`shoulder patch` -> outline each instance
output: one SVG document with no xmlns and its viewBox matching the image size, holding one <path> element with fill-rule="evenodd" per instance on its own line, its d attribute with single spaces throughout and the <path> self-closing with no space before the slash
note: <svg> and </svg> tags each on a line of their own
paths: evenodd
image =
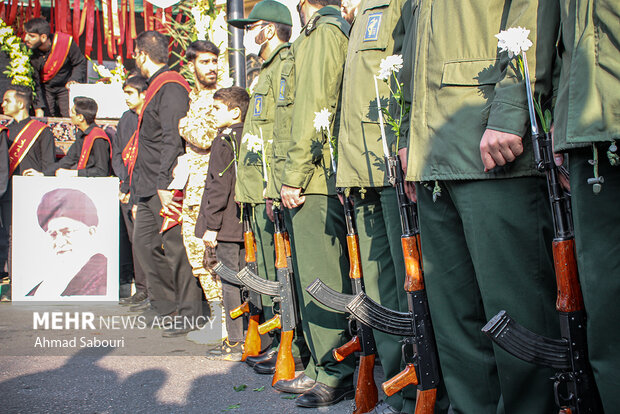
<svg viewBox="0 0 620 414">
<path fill-rule="evenodd" d="M 278 99 L 282 101 L 285 100 L 286 84 L 286 79 L 282 78 L 281 78 L 280 82 L 279 93 Z"/>
<path fill-rule="evenodd" d="M 383 12 L 376 12 L 368 15 L 368 19 L 366 29 L 363 40 L 365 42 L 372 41 L 376 41 L 378 38 L 379 31 L 381 23 L 382 17 Z"/>
<path fill-rule="evenodd" d="M 255 117 L 260 116 L 262 112 L 263 96 L 264 95 L 256 95 L 255 97 L 253 115 Z"/>
</svg>

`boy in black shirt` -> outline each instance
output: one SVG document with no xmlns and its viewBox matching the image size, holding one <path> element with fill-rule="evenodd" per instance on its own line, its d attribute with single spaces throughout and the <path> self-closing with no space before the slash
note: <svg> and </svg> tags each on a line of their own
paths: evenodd
<svg viewBox="0 0 620 414">
<path fill-rule="evenodd" d="M 201 237 L 207 246 L 216 248 L 217 259 L 233 270 L 238 271 L 245 266 L 244 256 L 243 231 L 240 221 L 240 209 L 234 198 L 234 191 L 236 179 L 236 163 L 243 127 L 243 123 L 249 102 L 249 96 L 243 87 L 231 87 L 218 90 L 214 95 L 213 115 L 216 120 L 219 132 L 212 145 L 209 167 L 195 232 L 196 237 Z M 221 347 L 211 351 L 210 357 L 232 361 L 241 361 L 243 340 L 243 321 L 239 318 L 235 320 L 230 319 L 229 311 L 241 305 L 241 297 L 239 288 L 222 280 L 224 307 L 226 311 L 226 326 L 228 334 Z"/>
</svg>

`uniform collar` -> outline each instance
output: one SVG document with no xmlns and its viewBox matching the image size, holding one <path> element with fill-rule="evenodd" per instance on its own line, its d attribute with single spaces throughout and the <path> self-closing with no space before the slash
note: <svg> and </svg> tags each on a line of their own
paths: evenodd
<svg viewBox="0 0 620 414">
<path fill-rule="evenodd" d="M 264 61 L 261 67 L 264 68 L 268 66 L 280 52 L 282 49 L 290 47 L 290 43 L 282 43 L 275 49 L 269 57 L 269 58 Z"/>
</svg>

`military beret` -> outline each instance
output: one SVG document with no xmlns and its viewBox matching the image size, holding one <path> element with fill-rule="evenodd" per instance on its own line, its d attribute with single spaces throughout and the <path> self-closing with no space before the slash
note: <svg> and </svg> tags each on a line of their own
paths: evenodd
<svg viewBox="0 0 620 414">
<path fill-rule="evenodd" d="M 42 197 L 37 210 L 38 222 L 40 226 L 44 231 L 48 231 L 48 224 L 50 220 L 60 217 L 65 217 L 77 220 L 89 226 L 98 226 L 98 218 L 96 206 L 93 202 L 86 194 L 81 191 L 74 189 L 60 188 L 62 189 L 56 189 L 47 193 Z"/>
<path fill-rule="evenodd" d="M 292 20 L 290 12 L 287 6 L 275 0 L 262 0 L 254 6 L 248 17 L 244 19 L 232 19 L 228 20 L 228 23 L 233 26 L 238 28 L 242 28 L 249 24 L 262 20 L 269 22 L 286 24 L 292 26 Z"/>
</svg>

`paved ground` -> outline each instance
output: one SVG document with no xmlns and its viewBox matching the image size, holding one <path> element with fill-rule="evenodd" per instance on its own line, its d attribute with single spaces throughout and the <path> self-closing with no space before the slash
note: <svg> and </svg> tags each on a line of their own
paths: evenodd
<svg viewBox="0 0 620 414">
<path fill-rule="evenodd" d="M 246 364 L 210 360 L 205 357 L 206 346 L 192 343 L 183 338 L 163 339 L 159 329 L 123 330 L 122 334 L 128 347 L 124 350 L 114 349 L 73 348 L 65 350 L 34 349 L 36 337 L 47 335 L 63 338 L 80 337 L 85 332 L 73 331 L 52 332 L 33 329 L 33 312 L 46 308 L 42 306 L 20 306 L 2 303 L 0 309 L 0 413 L 62 413 L 66 412 L 93 413 L 222 413 L 352 413 L 352 401 L 345 401 L 332 407 L 314 410 L 297 408 L 291 395 L 279 393 L 271 388 L 271 376 L 258 376 Z M 96 313 L 106 315 L 128 315 L 126 308 L 114 305 L 99 307 Z M 94 336 L 106 338 L 110 332 L 87 332 L 88 339 Z M 139 356 L 121 356 L 136 350 L 142 350 Z M 376 370 L 377 383 L 383 378 L 379 366 Z"/>
</svg>

